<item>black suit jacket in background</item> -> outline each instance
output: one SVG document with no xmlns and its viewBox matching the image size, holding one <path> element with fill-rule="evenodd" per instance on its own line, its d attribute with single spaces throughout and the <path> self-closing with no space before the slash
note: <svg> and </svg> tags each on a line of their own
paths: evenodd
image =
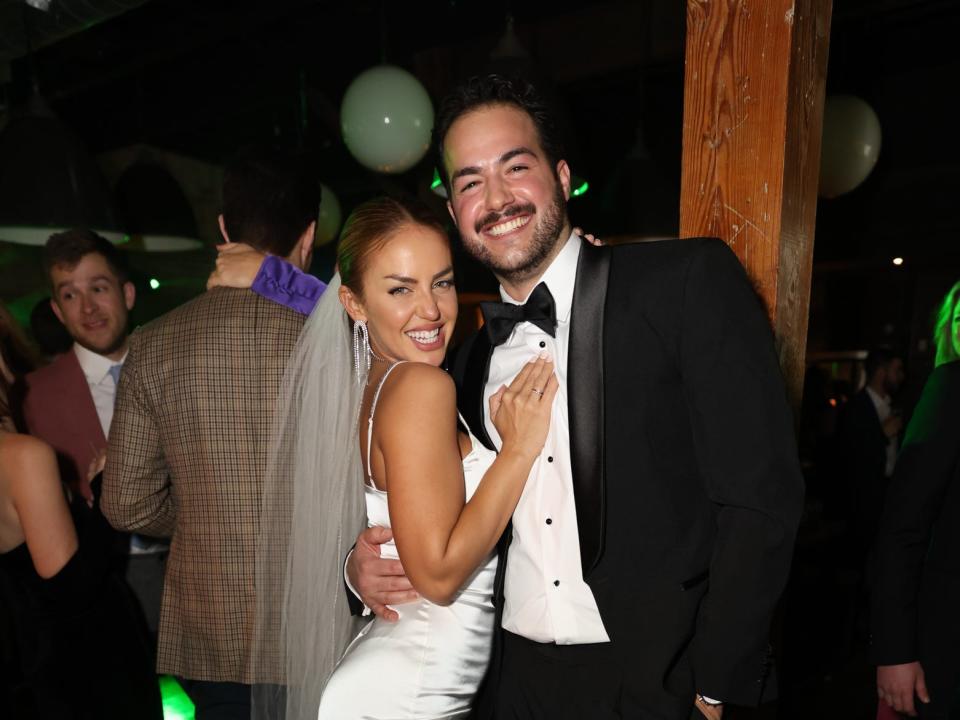
<svg viewBox="0 0 960 720">
<path fill-rule="evenodd" d="M 877 539 L 877 576 L 872 596 L 872 632 L 870 658 L 875 665 L 892 665 L 920 660 L 934 704 L 960 689 L 960 613 L 960 421 L 960 361 L 938 367 L 928 379 L 909 426 L 891 483 Z"/>
<path fill-rule="evenodd" d="M 584 578 L 592 589 L 608 634 L 642 695 L 650 698 L 651 711 L 677 708 L 677 697 L 692 701 L 695 691 L 729 702 L 752 705 L 772 696 L 768 635 L 773 611 L 787 578 L 804 493 L 792 424 L 768 320 L 739 262 L 727 246 L 717 239 L 691 239 L 606 247 L 582 245 L 573 300 L 567 374 L 572 471 Z M 492 347 L 482 330 L 465 344 L 452 363 L 460 408 L 476 437 L 490 445 L 483 421 L 483 394 Z M 496 694 L 501 644 L 495 639 L 493 658 L 479 707 Z M 503 580 L 510 530 L 502 541 L 497 610 L 502 608 Z"/>
<path fill-rule="evenodd" d="M 852 538 L 861 559 L 874 544 L 888 484 L 886 473 L 888 439 L 884 431 L 875 407 L 867 391 L 865 387 L 853 396 L 844 407 L 840 423 L 840 443 L 842 479 L 846 487 L 846 516 L 851 525 Z"/>
</svg>

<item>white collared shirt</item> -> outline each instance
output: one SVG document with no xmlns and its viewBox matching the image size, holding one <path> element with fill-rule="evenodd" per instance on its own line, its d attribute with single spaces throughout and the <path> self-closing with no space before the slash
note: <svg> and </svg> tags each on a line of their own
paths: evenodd
<svg viewBox="0 0 960 720">
<path fill-rule="evenodd" d="M 891 398 L 888 396 L 881 396 L 868 385 L 866 390 L 876 410 L 881 426 L 892 413 Z M 887 438 L 885 476 L 888 478 L 892 476 L 894 471 L 897 455 L 897 436 Z"/>
<path fill-rule="evenodd" d="M 583 581 L 570 456 L 567 383 L 567 366 L 571 309 L 581 241 L 573 234 L 541 278 L 554 298 L 558 322 L 555 338 L 529 322 L 518 323 L 508 340 L 494 350 L 484 394 L 484 408 L 489 408 L 489 397 L 503 385 L 508 385 L 528 361 L 545 351 L 554 359 L 559 386 L 554 402 L 551 423 L 544 449 L 534 465 L 513 516 L 513 536 L 506 567 L 505 598 L 502 627 L 510 632 L 538 642 L 554 642 L 561 645 L 605 642 L 609 639 L 590 587 Z M 502 441 L 488 415 L 485 419 L 486 429 L 498 450 Z M 500 287 L 504 302 L 519 304 Z"/>
<path fill-rule="evenodd" d="M 126 352 L 119 361 L 115 361 L 105 356 L 95 353 L 75 342 L 73 348 L 81 368 L 87 381 L 104 436 L 108 436 L 113 414 L 116 392 L 116 384 L 109 371 L 112 366 L 123 363 L 126 357 Z"/>
</svg>

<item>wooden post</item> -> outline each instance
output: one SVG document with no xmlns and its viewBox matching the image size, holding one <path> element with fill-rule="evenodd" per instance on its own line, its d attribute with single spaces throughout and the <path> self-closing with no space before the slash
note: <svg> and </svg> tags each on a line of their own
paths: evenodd
<svg viewBox="0 0 960 720">
<path fill-rule="evenodd" d="M 687 0 L 687 21 L 680 226 L 680 237 L 715 236 L 727 242 L 740 258 L 768 310 L 774 330 L 778 352 L 793 407 L 798 412 L 803 382 L 824 96 L 832 0 Z"/>
</svg>

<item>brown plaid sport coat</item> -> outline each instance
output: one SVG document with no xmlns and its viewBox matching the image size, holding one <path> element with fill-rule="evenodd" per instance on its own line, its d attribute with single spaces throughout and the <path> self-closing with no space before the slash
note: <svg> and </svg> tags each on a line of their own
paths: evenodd
<svg viewBox="0 0 960 720">
<path fill-rule="evenodd" d="M 285 365 L 301 330 L 305 317 L 246 290 L 219 288 L 206 293 L 133 333 L 117 392 L 102 493 L 102 510 L 114 527 L 154 536 L 172 536 L 161 609 L 157 671 L 199 680 L 250 683 L 258 681 L 251 655 L 255 605 L 254 562 L 263 476 L 268 456 L 273 416 Z"/>
</svg>

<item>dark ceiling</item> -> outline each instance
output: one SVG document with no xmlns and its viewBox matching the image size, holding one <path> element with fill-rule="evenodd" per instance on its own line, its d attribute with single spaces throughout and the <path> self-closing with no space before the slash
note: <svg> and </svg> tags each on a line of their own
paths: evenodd
<svg viewBox="0 0 960 720">
<path fill-rule="evenodd" d="M 359 72 L 385 60 L 418 72 L 435 100 L 458 75 L 483 69 L 503 30 L 508 11 L 515 17 L 518 35 L 535 59 L 531 62 L 547 77 L 576 78 L 579 58 L 599 53 L 606 58 L 599 68 L 588 59 L 582 73 L 587 76 L 645 64 L 645 24 L 656 23 L 655 32 L 672 36 L 669 57 L 657 58 L 676 65 L 681 61 L 683 13 L 679 3 L 587 3 L 564 0 L 547 3 L 472 2 L 460 0 L 401 2 L 358 0 L 347 2 L 288 1 L 247 3 L 212 0 L 154 0 L 13 61 L 7 95 L 13 105 L 25 96 L 34 77 L 52 108 L 97 152 L 138 142 L 147 143 L 218 161 L 250 139 L 273 136 L 316 152 L 339 142 L 338 105 L 345 89 Z M 562 57 L 540 58 L 538 50 L 552 51 L 563 48 Z M 591 26 L 604 33 L 605 40 L 590 34 Z M 43 14 L 29 8 L 24 12 L 31 17 Z M 615 45 L 597 48 L 597 41 Z"/>
<path fill-rule="evenodd" d="M 34 81 L 53 109 L 95 153 L 141 142 L 218 163 L 244 143 L 268 138 L 315 155 L 325 178 L 361 195 L 383 183 L 352 161 L 339 138 L 338 106 L 346 86 L 361 71 L 386 59 L 416 72 L 436 100 L 460 77 L 495 65 L 490 56 L 512 12 L 520 40 L 531 56 L 519 65 L 549 85 L 564 112 L 575 171 L 594 182 L 591 220 L 603 233 L 654 230 L 636 225 L 671 225 L 671 219 L 622 209 L 639 189 L 664 201 L 676 195 L 682 103 L 683 3 L 673 0 L 638 2 L 527 2 L 448 0 L 391 3 L 384 0 L 245 2 L 215 0 L 53 0 L 46 14 L 19 0 L 0 0 L 0 50 L 9 60 L 8 82 L 0 84 L 0 97 L 12 108 L 24 101 Z M 943 188 L 960 178 L 960 150 L 953 138 L 952 94 L 960 64 L 954 43 L 960 29 L 960 2 L 939 0 L 836 0 L 830 56 L 829 91 L 860 94 L 877 109 L 885 134 L 877 172 L 855 194 L 863 207 L 849 214 L 850 197 L 832 203 L 859 225 L 878 209 L 885 211 L 874 230 L 886 236 L 916 229 L 918 220 L 933 234 L 953 233 L 957 217 L 932 220 L 953 207 Z M 667 192 L 651 190 L 650 177 L 638 179 L 624 152 L 636 154 L 638 126 L 654 166 L 641 172 L 671 186 Z M 904 193 L 917 196 L 924 204 L 892 223 L 886 215 Z M 837 257 L 860 252 L 840 239 Z M 431 170 L 426 162 L 409 175 L 419 180 Z M 32 33 L 39 48 L 31 55 L 23 52 Z M 841 221 L 836 236 L 851 234 Z"/>
<path fill-rule="evenodd" d="M 422 192 L 433 174 L 429 158 L 402 176 L 381 176 L 361 168 L 350 156 L 339 137 L 338 107 L 346 87 L 360 71 L 386 60 L 415 72 L 436 102 L 459 78 L 506 64 L 536 77 L 559 106 L 574 172 L 590 181 L 591 191 L 570 206 L 574 220 L 601 234 L 675 232 L 679 190 L 685 3 L 678 0 L 540 3 L 499 0 L 436 0 L 391 3 L 386 0 L 243 2 L 219 0 L 53 0 L 49 14 L 25 6 L 21 0 L 0 0 L 0 104 L 14 109 L 25 100 L 34 81 L 54 111 L 96 154 L 139 143 L 218 163 L 244 143 L 269 139 L 311 155 L 345 206 L 397 185 Z M 912 257 L 916 265 L 960 269 L 956 249 L 960 220 L 955 198 L 960 186 L 960 143 L 956 142 L 954 96 L 960 69 L 960 0 L 835 0 L 827 92 L 859 94 L 876 109 L 884 132 L 879 164 L 861 187 L 843 197 L 819 203 L 815 258 L 820 268 L 874 267 L 895 254 Z M 517 36 L 529 55 L 525 60 L 500 61 L 490 57 L 503 33 L 508 13 L 515 18 Z M 25 53 L 28 38 L 36 51 Z"/>
</svg>

